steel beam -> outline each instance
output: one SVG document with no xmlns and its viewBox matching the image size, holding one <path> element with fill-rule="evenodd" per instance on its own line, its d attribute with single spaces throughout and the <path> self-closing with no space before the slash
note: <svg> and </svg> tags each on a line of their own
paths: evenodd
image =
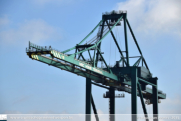
<svg viewBox="0 0 181 121">
<path fill-rule="evenodd" d="M 103 61 L 106 66 L 108 71 L 111 73 L 112 73 L 112 72 L 107 64 L 100 51 L 98 47 L 97 50 Z"/>
<path fill-rule="evenodd" d="M 86 101 L 85 105 L 86 109 L 85 108 L 86 114 L 86 118 L 85 116 L 86 120 L 87 121 L 91 121 L 91 79 L 90 78 L 86 78 Z"/>
<path fill-rule="evenodd" d="M 114 26 L 111 27 L 111 30 L 108 31 L 97 43 L 92 46 L 81 51 L 77 53 L 72 54 L 71 56 L 75 55 L 73 54 L 78 54 L 86 51 L 90 49 L 96 47 L 94 46 L 100 45 L 98 44 L 102 42 L 102 41 L 110 32 L 118 23 L 122 18 L 124 16 L 121 16 L 118 20 L 114 25 Z"/>
<path fill-rule="evenodd" d="M 88 53 L 91 61 L 93 61 L 89 50 L 88 49 Z"/>
<path fill-rule="evenodd" d="M 131 100 L 132 114 L 132 121 L 137 121 L 137 84 L 138 80 L 137 75 L 137 68 L 135 67 L 131 69 Z"/>
<path fill-rule="evenodd" d="M 156 85 L 143 79 L 139 78 L 138 79 L 138 80 L 150 85 L 155 86 L 156 86 Z"/>
<path fill-rule="evenodd" d="M 111 87 L 110 85 L 109 94 L 110 94 L 109 97 L 109 109 L 110 117 L 110 121 L 115 121 L 115 91 L 114 87 Z"/>
<path fill-rule="evenodd" d="M 124 56 L 122 52 L 116 39 L 112 31 L 110 31 L 111 34 L 118 49 L 123 59 L 123 61 L 126 65 L 126 62 L 124 58 Z M 108 26 L 109 30 L 111 30 L 110 25 L 109 27 L 107 20 L 106 22 Z"/>
<path fill-rule="evenodd" d="M 125 41 L 126 55 L 127 63 L 127 67 L 129 67 L 129 57 L 128 46 L 127 33 L 127 29 L 126 24 L 127 14 L 125 14 L 123 20 L 124 18 L 124 29 Z"/>
<path fill-rule="evenodd" d="M 129 23 L 127 19 L 126 20 L 126 21 L 132 36 L 137 47 L 139 51 L 139 52 L 142 56 L 143 57 L 140 47 L 139 46 L 133 32 Z M 144 62 L 147 69 L 149 70 L 149 68 L 144 58 L 142 60 L 142 62 L 143 62 Z M 143 67 L 143 63 L 142 63 L 142 64 Z"/>
<path fill-rule="evenodd" d="M 137 84 L 140 97 L 140 98 L 142 105 L 143 111 L 145 115 L 146 121 L 149 121 L 147 112 L 146 108 L 143 97 L 142 93 L 141 89 L 142 90 L 140 85 L 138 81 L 138 84 Z"/>
<path fill-rule="evenodd" d="M 108 87 L 101 85 L 100 85 L 96 83 L 92 82 L 92 84 L 93 84 L 100 87 L 107 89 L 110 89 Z"/>
<path fill-rule="evenodd" d="M 132 36 L 137 47 L 140 54 L 142 55 L 141 49 L 140 48 L 135 37 L 130 25 L 127 19 L 126 20 L 126 21 Z"/>
<path fill-rule="evenodd" d="M 100 121 L 99 120 L 97 112 L 93 98 L 92 94 L 91 96 L 91 101 L 93 109 L 95 115 L 96 121 Z"/>
<path fill-rule="evenodd" d="M 140 57 L 135 63 L 133 66 L 137 66 L 137 64 L 141 61 L 142 57 Z"/>
<path fill-rule="evenodd" d="M 156 86 L 152 86 L 152 90 L 153 96 L 152 95 L 153 99 L 153 113 L 154 121 L 158 121 L 158 91 L 157 86 L 158 88 L 157 82 L 157 78 L 155 78 L 151 81 L 155 81 L 154 82 Z"/>
<path fill-rule="evenodd" d="M 103 21 L 102 19 L 93 30 L 77 45 L 79 45 L 85 41 L 96 29 Z M 73 47 L 62 52 L 63 53 L 69 52 L 70 51 L 76 48 L 76 47 L 77 46 Z"/>
<path fill-rule="evenodd" d="M 105 21 L 102 22 L 101 34 L 99 40 L 102 38 L 104 27 Z M 99 55 L 99 52 L 97 50 L 96 58 L 96 62 L 95 66 L 97 67 Z M 100 49 L 101 44 L 100 42 L 97 46 L 97 49 Z"/>
</svg>

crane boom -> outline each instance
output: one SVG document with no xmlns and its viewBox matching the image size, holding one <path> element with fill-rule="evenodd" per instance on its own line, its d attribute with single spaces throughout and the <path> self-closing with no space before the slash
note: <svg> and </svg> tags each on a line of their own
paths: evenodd
<svg viewBox="0 0 181 121">
<path fill-rule="evenodd" d="M 53 49 L 52 50 L 50 46 L 49 48 L 36 45 L 30 42 L 29 43 L 29 49 L 26 50 L 28 56 L 33 59 L 44 63 L 61 69 L 84 77 L 89 78 L 97 83 L 101 83 L 102 85 L 109 86 L 113 86 L 119 90 L 125 91 L 126 92 L 131 93 L 131 89 L 121 85 L 124 84 L 131 86 L 130 80 L 124 76 L 120 77 L 119 76 L 118 74 L 112 73 L 113 72 L 115 72 L 114 68 L 109 68 L 113 71 L 111 72 L 110 72 L 106 71 L 106 69 L 102 69 L 97 67 L 93 67 L 93 66 L 83 61 L 75 59 L 73 57 Z M 150 89 L 146 89 L 145 91 L 144 89 L 143 97 L 147 99 L 149 99 L 152 92 Z M 166 97 L 167 96 L 163 93 L 158 94 L 158 96 L 159 99 L 165 99 Z M 119 79 L 119 78 L 122 78 L 125 80 L 124 82 Z M 138 95 L 139 97 L 139 92 Z"/>
</svg>

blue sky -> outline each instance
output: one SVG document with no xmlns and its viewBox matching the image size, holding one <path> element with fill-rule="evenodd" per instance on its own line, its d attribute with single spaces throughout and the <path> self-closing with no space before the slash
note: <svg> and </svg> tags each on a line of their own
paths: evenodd
<svg viewBox="0 0 181 121">
<path fill-rule="evenodd" d="M 179 16 L 181 12 L 181 1 L 177 0 L 125 0 L 120 1 L 116 0 L 113 1 L 103 0 L 96 1 L 86 0 L 25 0 L 27 1 L 20 0 L 0 0 L 0 55 L 1 59 L 0 68 L 0 94 L 1 98 L 0 103 L 0 113 L 43 113 L 51 113 L 55 114 L 62 113 L 79 114 L 77 113 L 85 114 L 85 78 L 76 75 L 39 62 L 31 59 L 26 55 L 25 49 L 28 45 L 28 40 L 38 45 L 45 46 L 51 46 L 60 50 L 64 50 L 74 46 L 82 40 L 97 24 L 101 20 L 103 12 L 109 12 L 113 10 L 127 10 L 129 20 L 144 56 L 153 75 L 158 77 L 158 81 L 159 89 L 167 94 L 167 99 L 162 101 L 159 105 L 159 113 L 164 114 L 181 114 L 181 95 L 180 91 L 181 83 L 181 64 L 180 66 L 181 58 L 181 17 Z M 98 112 L 104 114 L 108 114 L 108 99 L 105 99 L 101 96 L 108 90 L 93 86 L 92 92 Z M 103 42 L 103 48 L 107 62 L 113 65 L 115 61 L 120 58 L 113 42 L 108 34 L 108 36 Z M 123 99 L 116 99 L 116 113 L 120 114 L 131 113 L 131 99 L 130 94 L 125 93 L 126 97 Z M 137 51 L 129 32 L 128 33 L 130 55 L 136 55 Z M 124 43 L 121 43 L 123 39 L 123 30 L 122 26 L 114 30 L 124 51 Z M 140 99 L 138 97 L 138 113 L 143 113 L 140 103 Z M 151 113 L 152 105 L 147 107 L 149 113 Z"/>
</svg>

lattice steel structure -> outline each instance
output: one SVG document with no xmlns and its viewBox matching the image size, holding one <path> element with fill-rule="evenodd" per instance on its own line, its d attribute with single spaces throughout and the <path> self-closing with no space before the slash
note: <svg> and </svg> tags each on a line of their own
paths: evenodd
<svg viewBox="0 0 181 121">
<path fill-rule="evenodd" d="M 115 113 L 115 90 L 127 92 L 131 94 L 131 104 L 132 114 L 137 114 L 137 96 L 139 96 L 141 100 L 143 111 L 146 117 L 148 117 L 147 112 L 144 101 L 145 98 L 149 104 L 153 104 L 153 114 L 158 114 L 158 105 L 159 99 L 166 99 L 166 94 L 159 90 L 158 89 L 157 81 L 158 79 L 157 77 L 153 77 L 149 69 L 145 59 L 138 44 L 134 34 L 127 18 L 127 11 L 114 11 L 102 14 L 102 19 L 97 25 L 80 43 L 73 47 L 67 50 L 61 52 L 57 50 L 52 48 L 51 46 L 47 47 L 42 47 L 29 42 L 29 47 L 25 49 L 28 56 L 33 59 L 55 67 L 68 71 L 86 78 L 86 101 L 85 114 L 91 114 L 91 103 L 93 108 L 95 116 L 97 121 L 99 120 L 91 91 L 91 85 L 93 84 L 103 88 L 108 89 L 109 93 L 105 97 L 110 98 L 110 110 L 110 114 L 116 114 Z M 119 59 L 113 67 L 109 67 L 103 56 L 103 52 L 101 52 L 101 44 L 105 37 L 110 33 L 114 41 L 121 56 L 120 61 Z M 130 65 L 129 59 L 134 57 L 130 57 L 129 54 L 127 35 L 127 26 L 129 29 L 140 54 L 138 57 L 138 60 L 132 65 Z M 123 51 L 121 49 L 112 30 L 116 26 L 121 26 L 121 21 L 123 21 L 124 28 L 125 44 L 125 51 Z M 99 29 L 97 35 L 93 38 L 87 42 L 86 41 L 88 38 L 98 27 Z M 98 63 L 99 61 L 103 62 L 105 66 L 104 68 L 99 68 Z M 137 115 L 132 115 L 132 120 L 135 121 L 137 120 Z M 89 59 L 85 59 L 83 53 L 86 54 L 86 51 L 89 56 Z M 90 121 L 91 119 L 90 115 L 86 115 L 86 121 Z M 111 121 L 115 121 L 115 116 L 111 115 L 110 118 Z M 75 49 L 75 53 L 71 54 L 65 54 L 71 51 Z M 152 89 L 145 86 L 151 85 Z M 158 115 L 154 115 L 154 117 L 158 118 Z M 126 52 L 125 58 L 123 52 Z M 93 50 L 93 53 L 89 52 Z M 122 63 L 122 66 L 119 65 Z M 156 121 L 159 119 L 155 119 Z"/>
</svg>

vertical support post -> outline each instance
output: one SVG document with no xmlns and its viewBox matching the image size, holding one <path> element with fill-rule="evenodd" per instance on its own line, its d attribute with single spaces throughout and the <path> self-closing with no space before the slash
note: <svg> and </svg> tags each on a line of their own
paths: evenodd
<svg viewBox="0 0 181 121">
<path fill-rule="evenodd" d="M 94 50 L 93 63 L 93 67 L 95 67 L 95 57 L 96 55 L 97 46 L 95 47 L 96 49 Z"/>
<path fill-rule="evenodd" d="M 153 113 L 154 121 L 158 121 L 158 91 L 157 86 L 158 88 L 157 83 L 157 79 L 159 78 L 154 78 L 154 82 L 156 86 L 152 86 L 152 92 L 153 96 L 152 94 L 153 100 L 152 98 L 153 102 Z"/>
<path fill-rule="evenodd" d="M 85 108 L 86 112 L 86 118 L 85 116 L 86 120 L 87 121 L 91 121 L 91 79 L 90 78 L 86 78 L 86 106 L 85 104 L 86 110 Z"/>
<path fill-rule="evenodd" d="M 127 34 L 127 29 L 126 25 L 127 13 L 125 13 L 124 16 L 123 20 L 124 18 L 124 29 L 125 41 L 126 55 L 127 63 L 127 67 L 129 67 L 129 56 L 128 47 Z"/>
<path fill-rule="evenodd" d="M 30 40 L 29 43 L 29 49 L 31 49 L 30 46 Z"/>
<path fill-rule="evenodd" d="M 77 52 L 77 48 L 76 47 L 75 53 L 78 53 Z M 74 58 L 76 58 L 76 54 L 75 55 Z M 78 45 L 78 44 L 77 43 L 77 45 Z"/>
<path fill-rule="evenodd" d="M 93 61 L 89 50 L 88 51 L 90 59 L 90 61 Z"/>
<path fill-rule="evenodd" d="M 114 88 L 110 86 L 109 93 L 110 94 L 109 97 L 110 95 L 109 100 L 109 109 L 110 117 L 110 121 L 115 121 L 115 89 Z"/>
<path fill-rule="evenodd" d="M 142 67 L 143 65 L 143 57 L 142 59 Z"/>
<path fill-rule="evenodd" d="M 131 100 L 132 114 L 132 121 L 137 121 L 137 84 L 138 80 L 137 75 L 137 68 L 136 67 L 132 67 L 131 70 Z"/>
</svg>

